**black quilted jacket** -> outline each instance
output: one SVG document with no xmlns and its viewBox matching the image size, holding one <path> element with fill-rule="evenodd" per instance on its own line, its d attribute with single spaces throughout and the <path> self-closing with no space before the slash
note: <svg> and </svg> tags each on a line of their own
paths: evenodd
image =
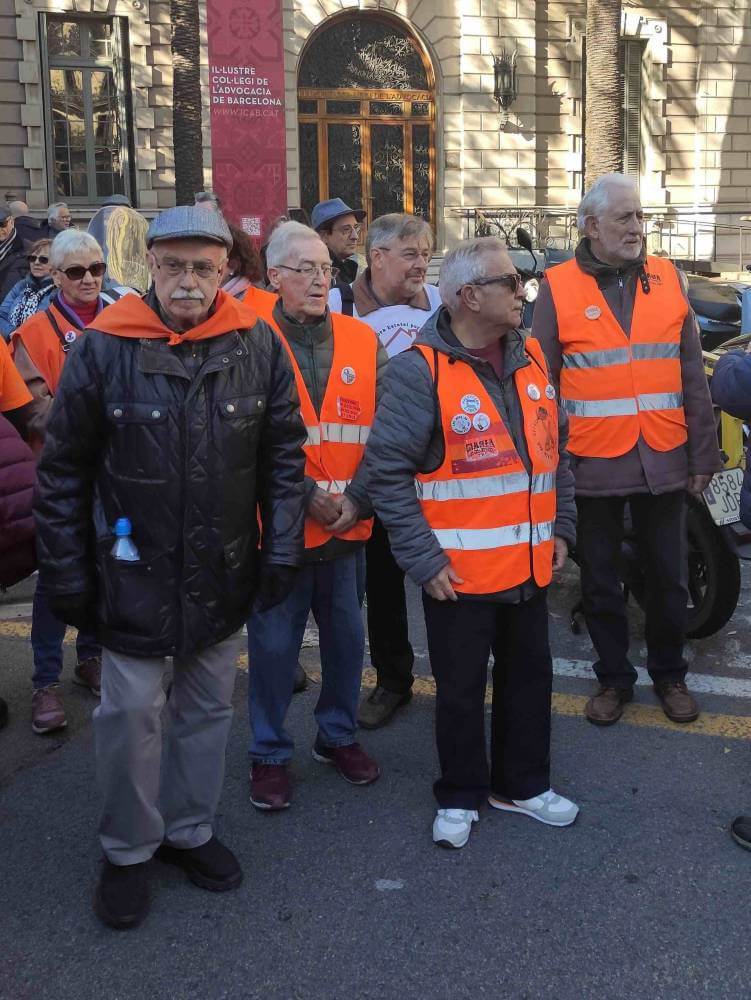
<svg viewBox="0 0 751 1000">
<path fill-rule="evenodd" d="M 183 655 L 209 647 L 234 633 L 247 620 L 258 581 L 259 563 L 300 565 L 303 554 L 304 490 L 304 433 L 292 371 L 277 335 L 262 320 L 249 330 L 234 331 L 195 344 L 197 359 L 189 346 L 169 348 L 165 340 L 126 339 L 91 330 L 70 351 L 52 408 L 44 451 L 40 460 L 38 494 L 35 502 L 40 572 L 51 593 L 95 592 L 101 640 L 104 647 L 135 656 Z M 128 516 L 140 560 L 131 564 L 112 559 L 113 527 L 118 518 Z M 258 502 L 264 537 L 259 554 Z M 191 354 L 184 365 L 179 352 L 187 349 Z"/>
</svg>

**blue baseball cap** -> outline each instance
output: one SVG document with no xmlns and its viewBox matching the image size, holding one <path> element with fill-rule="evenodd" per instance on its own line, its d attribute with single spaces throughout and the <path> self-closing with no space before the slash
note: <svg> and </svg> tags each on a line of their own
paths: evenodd
<svg viewBox="0 0 751 1000">
<path fill-rule="evenodd" d="M 314 230 L 318 230 L 325 224 L 342 216 L 352 214 L 356 217 L 357 221 L 360 222 L 365 218 L 367 214 L 364 210 L 351 208 L 340 198 L 334 198 L 319 203 L 314 206 L 311 216 L 311 225 Z"/>
</svg>

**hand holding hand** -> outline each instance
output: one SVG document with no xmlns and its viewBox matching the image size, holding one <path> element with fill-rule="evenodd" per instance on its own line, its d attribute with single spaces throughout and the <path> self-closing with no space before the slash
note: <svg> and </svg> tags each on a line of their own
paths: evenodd
<svg viewBox="0 0 751 1000">
<path fill-rule="evenodd" d="M 335 523 L 327 526 L 328 530 L 335 535 L 343 534 L 353 527 L 359 518 L 359 511 L 357 506 L 345 493 L 338 498 L 341 500 L 341 514 Z"/>
<path fill-rule="evenodd" d="M 342 514 L 342 496 L 328 493 L 316 486 L 312 492 L 307 511 L 310 516 L 320 524 L 330 530 L 330 526 L 337 522 Z"/>
<path fill-rule="evenodd" d="M 425 591 L 433 598 L 440 601 L 447 600 L 458 601 L 456 593 L 453 588 L 452 583 L 460 584 L 464 582 L 453 570 L 450 564 L 445 567 L 433 578 L 424 585 Z"/>
</svg>

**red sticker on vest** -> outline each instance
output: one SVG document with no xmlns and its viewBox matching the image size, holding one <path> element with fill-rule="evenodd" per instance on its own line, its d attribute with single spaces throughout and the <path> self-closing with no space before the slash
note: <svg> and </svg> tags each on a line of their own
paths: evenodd
<svg viewBox="0 0 751 1000">
<path fill-rule="evenodd" d="M 337 396 L 337 410 L 339 417 L 346 420 L 355 421 L 359 419 L 362 411 L 361 406 L 358 400 Z"/>
</svg>

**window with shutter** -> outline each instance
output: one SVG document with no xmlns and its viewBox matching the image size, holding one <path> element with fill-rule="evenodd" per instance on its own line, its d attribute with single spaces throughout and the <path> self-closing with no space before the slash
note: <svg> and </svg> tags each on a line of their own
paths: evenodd
<svg viewBox="0 0 751 1000">
<path fill-rule="evenodd" d="M 621 60 L 624 85 L 623 89 L 624 97 L 624 145 L 623 172 L 638 182 L 642 163 L 642 72 L 644 43 L 640 40 L 624 39 L 621 44 Z"/>
</svg>

